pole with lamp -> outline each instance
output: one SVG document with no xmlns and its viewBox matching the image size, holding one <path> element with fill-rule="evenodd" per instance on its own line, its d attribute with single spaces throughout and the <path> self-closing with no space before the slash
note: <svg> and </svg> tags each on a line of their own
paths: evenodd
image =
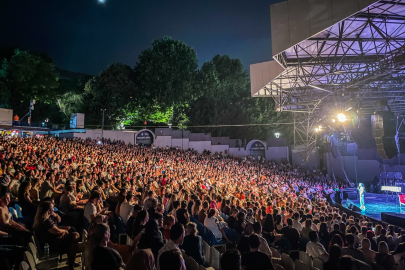
<svg viewBox="0 0 405 270">
<path fill-rule="evenodd" d="M 101 138 L 103 141 L 103 137 L 104 123 L 104 117 L 106 109 L 101 109 L 102 113 L 102 138 Z"/>
</svg>

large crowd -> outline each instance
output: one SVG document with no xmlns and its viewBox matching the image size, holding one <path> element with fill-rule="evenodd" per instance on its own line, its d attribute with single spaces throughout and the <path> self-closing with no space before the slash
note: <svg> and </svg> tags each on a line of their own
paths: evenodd
<svg viewBox="0 0 405 270">
<path fill-rule="evenodd" d="M 328 197 L 334 190 L 344 188 L 345 182 L 330 178 L 316 169 L 308 170 L 290 165 L 287 161 L 279 163 L 258 158 L 224 156 L 220 153 L 198 153 L 192 149 L 158 148 L 128 144 L 118 141 L 105 140 L 60 139 L 52 137 L 32 138 L 0 138 L 0 269 L 18 268 L 28 243 L 34 241 L 39 251 L 49 249 L 50 253 L 67 254 L 69 270 L 81 265 L 87 269 L 186 270 L 184 256 L 192 257 L 200 266 L 208 267 L 199 225 L 212 232 L 217 242 L 223 244 L 218 249 L 221 253 L 220 264 L 222 270 L 266 270 L 286 266 L 279 253 L 293 255 L 295 251 L 305 251 L 312 259 L 321 261 L 325 269 L 405 269 L 405 231 L 383 222 L 374 223 L 364 216 L 349 216 L 331 205 Z M 129 240 L 124 243 L 119 239 L 124 233 Z M 15 215 L 12 208 L 21 209 L 21 215 Z M 77 253 L 83 253 L 81 262 L 77 262 Z"/>
</svg>

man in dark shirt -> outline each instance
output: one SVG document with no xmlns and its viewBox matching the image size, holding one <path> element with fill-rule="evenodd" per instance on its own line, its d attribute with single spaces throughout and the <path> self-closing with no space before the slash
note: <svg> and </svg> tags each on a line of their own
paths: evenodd
<svg viewBox="0 0 405 270">
<path fill-rule="evenodd" d="M 228 222 L 228 227 L 232 229 L 235 229 L 236 216 L 238 212 L 236 209 L 233 209 L 231 214 L 228 218 L 227 224 Z"/>
<path fill-rule="evenodd" d="M 381 241 L 388 242 L 388 238 L 386 236 L 386 229 L 381 229 L 381 233 L 376 239 L 377 244 L 378 246 Z"/>
<path fill-rule="evenodd" d="M 290 243 L 293 250 L 298 250 L 299 248 L 299 237 L 300 239 L 299 233 L 296 229 L 292 227 L 293 222 L 291 218 L 288 218 L 287 221 L 287 227 L 282 228 L 281 233 L 287 238 Z"/>
<path fill-rule="evenodd" d="M 202 223 L 203 225 L 204 223 L 204 221 L 207 215 L 207 210 L 208 212 L 209 206 L 208 201 L 204 201 L 202 207 L 202 208 L 199 213 L 198 218 L 198 222 Z"/>
<path fill-rule="evenodd" d="M 183 224 L 183 226 L 186 226 L 189 221 L 189 217 L 187 209 L 187 200 L 186 202 L 185 200 L 181 202 L 181 208 L 176 211 L 176 214 L 178 222 L 179 223 Z"/>
<path fill-rule="evenodd" d="M 343 233 L 339 231 L 340 227 L 340 225 L 338 224 L 334 224 L 333 226 L 334 230 L 330 233 L 329 238 L 329 239 L 333 239 L 331 238 L 336 234 L 340 235 L 343 241 L 345 241 L 345 234 L 343 234 Z"/>
<path fill-rule="evenodd" d="M 274 270 L 271 260 L 266 254 L 259 251 L 260 246 L 261 244 L 259 236 L 256 234 L 251 234 L 249 237 L 249 245 L 251 252 L 243 254 L 242 257 L 242 264 L 246 270 Z"/>
<path fill-rule="evenodd" d="M 362 251 L 354 248 L 354 244 L 355 240 L 354 236 L 351 234 L 347 234 L 346 237 L 346 241 L 348 245 L 348 247 L 344 247 L 342 250 L 341 254 L 342 256 L 346 255 L 350 255 L 351 256 L 355 259 L 365 262 L 365 257 Z"/>
</svg>

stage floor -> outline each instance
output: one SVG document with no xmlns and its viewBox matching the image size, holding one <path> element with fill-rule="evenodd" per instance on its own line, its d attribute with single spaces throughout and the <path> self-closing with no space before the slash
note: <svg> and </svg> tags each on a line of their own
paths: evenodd
<svg viewBox="0 0 405 270">
<path fill-rule="evenodd" d="M 395 196 L 390 195 L 369 193 L 365 193 L 365 204 L 366 210 L 360 213 L 375 219 L 381 220 L 381 212 L 389 212 L 400 213 L 405 214 L 405 207 L 403 207 L 401 212 L 399 205 L 399 200 L 398 195 L 393 195 Z M 356 206 L 360 207 L 359 200 L 351 200 Z M 343 201 L 341 205 L 345 206 L 345 201 Z"/>
</svg>

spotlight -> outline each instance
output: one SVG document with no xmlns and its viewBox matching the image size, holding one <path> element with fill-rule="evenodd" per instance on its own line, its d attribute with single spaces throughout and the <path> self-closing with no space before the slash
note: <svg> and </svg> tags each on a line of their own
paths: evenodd
<svg viewBox="0 0 405 270">
<path fill-rule="evenodd" d="M 346 117 L 343 113 L 339 113 L 337 116 L 338 121 L 341 122 L 345 122 L 346 121 Z"/>
<path fill-rule="evenodd" d="M 319 130 L 319 128 L 315 128 L 315 132 L 318 132 Z"/>
<path fill-rule="evenodd" d="M 280 136 L 280 134 L 281 133 L 277 132 L 273 134 L 276 136 L 274 137 L 279 138 Z"/>
<path fill-rule="evenodd" d="M 98 144 L 102 144 L 102 143 L 101 139 L 99 142 L 98 140 Z"/>
<path fill-rule="evenodd" d="M 332 122 L 336 122 L 336 120 L 334 119 L 332 119 Z"/>
</svg>

